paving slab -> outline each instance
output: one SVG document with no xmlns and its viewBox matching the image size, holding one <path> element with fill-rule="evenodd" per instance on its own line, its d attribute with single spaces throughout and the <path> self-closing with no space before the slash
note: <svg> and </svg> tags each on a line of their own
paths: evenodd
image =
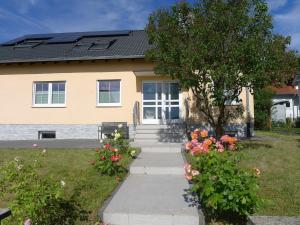
<svg viewBox="0 0 300 225">
<path fill-rule="evenodd" d="M 199 212 L 193 197 L 187 192 L 189 186 L 186 180 L 182 176 L 150 175 L 130 175 L 124 182 L 118 191 L 113 197 L 106 208 L 102 213 L 103 221 L 111 225 L 195 225 L 204 224 L 204 220 L 201 214 L 199 218 Z"/>
<path fill-rule="evenodd" d="M 251 225 L 300 225 L 300 217 L 293 217 L 275 216 L 249 216 L 248 219 L 248 224 Z"/>
<path fill-rule="evenodd" d="M 144 152 L 144 150 L 132 164 L 130 167 L 130 173 L 133 174 L 143 174 L 164 175 L 162 174 L 169 175 L 184 175 L 184 171 L 183 167 L 184 161 L 181 153 L 159 153 L 161 154 L 156 153 L 152 153 Z"/>
</svg>

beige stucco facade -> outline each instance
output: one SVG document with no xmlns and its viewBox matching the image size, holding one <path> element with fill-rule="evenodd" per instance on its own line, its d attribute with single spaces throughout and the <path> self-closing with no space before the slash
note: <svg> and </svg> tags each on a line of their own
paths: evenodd
<svg viewBox="0 0 300 225">
<path fill-rule="evenodd" d="M 136 101 L 142 103 L 142 81 L 147 80 L 166 80 L 171 78 L 157 76 L 153 75 L 153 63 L 137 60 L 114 60 L 82 62 L 74 62 L 44 63 L 0 65 L 0 102 L 1 106 L 0 115 L 0 124 L 99 124 L 102 122 L 125 121 L 129 124 L 133 124 L 133 108 Z M 33 84 L 38 81 L 66 81 L 66 107 L 33 107 Z M 109 107 L 101 107 L 97 106 L 97 80 L 121 79 L 121 106 Z M 182 108 L 182 116 L 185 117 L 184 100 L 188 97 L 192 97 L 190 92 L 183 91 L 181 96 Z M 250 95 L 249 102 L 251 115 L 253 118 L 253 97 Z M 246 91 L 242 91 L 241 98 L 246 105 Z"/>
</svg>

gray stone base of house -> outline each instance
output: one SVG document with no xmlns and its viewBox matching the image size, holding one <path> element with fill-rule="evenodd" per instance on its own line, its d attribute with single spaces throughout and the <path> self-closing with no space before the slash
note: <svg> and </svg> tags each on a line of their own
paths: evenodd
<svg viewBox="0 0 300 225">
<path fill-rule="evenodd" d="M 39 124 L 38 125 L 32 124 L 0 124 L 0 140 L 36 140 L 41 138 L 41 132 L 55 132 L 55 139 L 96 139 L 101 138 L 99 133 L 98 137 L 98 126 L 100 125 L 95 124 L 89 125 L 91 124 L 83 125 L 85 124 L 73 125 L 67 125 L 69 124 L 61 125 Z M 133 136 L 133 125 L 129 125 L 129 135 L 131 139 Z"/>
<path fill-rule="evenodd" d="M 244 138 L 248 136 L 247 133 L 248 133 L 247 128 L 247 124 L 243 123 L 244 124 L 231 124 L 227 126 L 224 128 L 225 132 L 225 133 L 229 134 L 238 138 Z M 197 128 L 200 129 L 206 129 L 209 131 L 209 135 L 214 135 L 214 131 L 213 128 L 208 125 L 204 124 L 191 124 L 187 126 L 188 131 L 191 131 Z M 249 129 L 250 137 L 253 136 L 254 132 L 254 124 L 252 121 L 249 125 Z"/>
<path fill-rule="evenodd" d="M 36 140 L 41 139 L 41 132 L 55 132 L 55 139 L 101 139 L 100 132 L 98 135 L 98 124 L 64 124 L 60 125 L 44 124 L 0 124 L 0 140 Z M 224 128 L 228 133 L 240 138 L 247 136 L 247 128 L 246 124 L 233 124 Z M 214 133 L 212 129 L 206 125 L 200 124 L 191 124 L 187 126 L 188 131 L 191 131 L 196 128 L 204 128 L 209 130 L 211 135 Z M 129 138 L 134 140 L 135 134 L 134 129 L 132 124 L 129 124 Z M 251 133 L 253 133 L 253 127 L 251 124 Z"/>
<path fill-rule="evenodd" d="M 248 224 L 251 225 L 300 225 L 300 217 L 289 217 L 271 216 L 249 216 L 248 219 Z"/>
</svg>

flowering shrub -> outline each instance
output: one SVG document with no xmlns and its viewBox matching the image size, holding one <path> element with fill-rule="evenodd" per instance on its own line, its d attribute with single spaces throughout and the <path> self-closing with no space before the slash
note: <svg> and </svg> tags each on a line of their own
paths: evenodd
<svg viewBox="0 0 300 225">
<path fill-rule="evenodd" d="M 112 176 L 124 171 L 124 169 L 119 163 L 121 156 L 118 149 L 113 147 L 109 144 L 105 144 L 103 148 L 99 149 L 96 150 L 96 160 L 93 161 L 92 164 L 101 174 L 106 175 Z"/>
<path fill-rule="evenodd" d="M 129 144 L 128 140 L 125 139 L 123 131 L 121 130 L 122 126 L 122 124 L 119 124 L 117 129 L 112 133 L 107 138 L 103 140 L 103 144 L 109 144 L 114 147 L 118 149 L 121 153 L 128 153 L 129 148 Z"/>
<path fill-rule="evenodd" d="M 9 219 L 3 222 L 3 224 L 18 225 L 22 224 L 31 225 L 36 224 L 51 225 L 55 224 L 60 225 L 66 224 L 73 225 L 79 220 L 83 220 L 86 218 L 85 211 L 81 209 L 80 204 L 73 199 L 66 199 L 64 195 L 64 189 L 67 182 L 58 180 L 51 177 L 43 176 L 38 173 L 38 169 L 42 168 L 42 162 L 36 159 L 34 163 L 25 163 L 21 158 L 17 157 L 14 160 L 5 164 L 0 167 L 0 199 L 8 200 L 9 206 L 12 210 L 13 214 Z M 46 155 L 46 150 L 44 149 L 42 153 L 43 157 Z"/>
<path fill-rule="evenodd" d="M 252 214 L 257 207 L 259 200 L 256 194 L 258 188 L 257 181 L 257 176 L 259 176 L 260 172 L 257 168 L 253 171 L 247 170 L 243 170 L 238 167 L 238 159 L 230 152 L 238 150 L 237 139 L 226 135 L 222 136 L 219 141 L 212 137 L 208 137 L 208 133 L 205 129 L 201 131 L 197 129 L 191 133 L 191 141 L 186 143 L 186 150 L 192 155 L 191 162 L 193 164 L 187 164 L 184 166 L 186 174 L 186 178 L 193 183 L 191 191 L 197 193 L 197 194 L 202 205 L 208 213 L 215 215 L 226 215 L 224 214 L 244 216 Z"/>
</svg>

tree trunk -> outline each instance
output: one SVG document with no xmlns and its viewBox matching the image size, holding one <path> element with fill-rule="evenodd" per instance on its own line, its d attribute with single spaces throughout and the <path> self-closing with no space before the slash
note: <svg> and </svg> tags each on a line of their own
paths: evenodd
<svg viewBox="0 0 300 225">
<path fill-rule="evenodd" d="M 216 135 L 216 138 L 219 139 L 224 135 L 224 128 L 223 124 L 219 123 L 218 124 L 217 123 L 215 127 L 214 127 Z"/>
</svg>

